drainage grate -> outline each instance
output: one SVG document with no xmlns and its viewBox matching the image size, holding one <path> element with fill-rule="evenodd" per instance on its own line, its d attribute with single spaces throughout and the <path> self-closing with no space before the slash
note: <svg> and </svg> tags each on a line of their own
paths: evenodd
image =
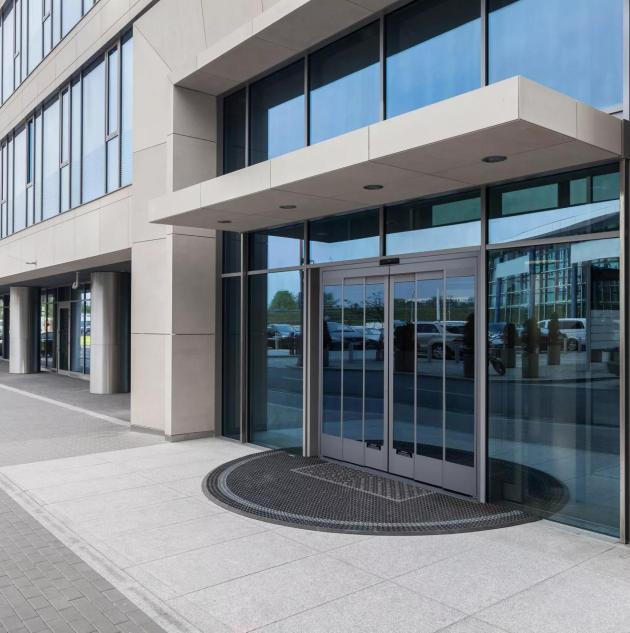
<svg viewBox="0 0 630 633">
<path fill-rule="evenodd" d="M 535 517 L 522 510 L 495 504 L 482 504 L 417 485 L 370 473 L 340 464 L 326 462 L 317 458 L 307 458 L 279 450 L 250 455 L 224 464 L 210 473 L 204 483 L 204 489 L 210 498 L 224 507 L 258 519 L 303 528 L 339 532 L 375 534 L 436 534 L 493 529 L 534 521 Z"/>
</svg>

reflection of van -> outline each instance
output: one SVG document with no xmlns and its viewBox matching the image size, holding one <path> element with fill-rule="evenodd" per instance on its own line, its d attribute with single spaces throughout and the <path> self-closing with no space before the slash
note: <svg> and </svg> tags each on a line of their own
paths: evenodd
<svg viewBox="0 0 630 633">
<path fill-rule="evenodd" d="M 582 318 L 558 318 L 560 333 L 566 337 L 567 343 L 567 350 L 571 351 L 575 351 L 579 350 L 586 345 L 586 319 Z M 539 322 L 541 334 L 548 335 L 548 330 L 550 318 Z"/>
</svg>

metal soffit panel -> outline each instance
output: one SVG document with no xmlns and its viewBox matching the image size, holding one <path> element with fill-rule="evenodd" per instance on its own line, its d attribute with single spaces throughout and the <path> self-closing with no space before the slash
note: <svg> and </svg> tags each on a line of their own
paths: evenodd
<svg viewBox="0 0 630 633">
<path fill-rule="evenodd" d="M 222 221 L 230 220 L 229 230 L 244 231 L 437 194 L 615 159 L 623 155 L 624 122 L 521 77 L 515 77 L 411 112 L 169 194 L 150 203 L 150 218 L 152 222 L 216 229 L 226 228 Z M 508 158 L 504 162 L 486 163 L 482 158 L 499 154 Z M 367 191 L 364 186 L 374 182 L 384 186 L 380 189 Z"/>
</svg>

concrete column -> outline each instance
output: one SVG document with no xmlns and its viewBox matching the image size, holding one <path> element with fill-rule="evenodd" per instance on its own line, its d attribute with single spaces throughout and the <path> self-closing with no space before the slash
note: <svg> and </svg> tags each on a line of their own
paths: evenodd
<svg viewBox="0 0 630 633">
<path fill-rule="evenodd" d="M 10 353 L 9 372 L 15 374 L 24 374 L 35 373 L 39 371 L 39 289 L 30 287 L 10 287 L 10 296 L 11 321 L 10 328 Z"/>
<path fill-rule="evenodd" d="M 91 277 L 91 347 L 90 392 L 96 394 L 111 394 L 129 391 L 129 368 L 128 357 L 129 335 L 129 285 L 128 274 L 112 272 L 94 272 Z"/>
</svg>

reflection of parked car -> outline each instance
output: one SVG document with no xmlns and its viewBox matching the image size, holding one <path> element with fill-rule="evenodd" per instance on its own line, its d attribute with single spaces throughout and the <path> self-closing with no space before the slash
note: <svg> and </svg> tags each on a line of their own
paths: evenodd
<svg viewBox="0 0 630 633">
<path fill-rule="evenodd" d="M 268 348 L 279 349 L 290 349 L 294 347 L 296 339 L 299 334 L 296 330 L 294 326 L 287 324 L 269 324 L 267 327 L 267 344 Z"/>
<path fill-rule="evenodd" d="M 325 324 L 327 328 L 330 339 L 330 345 L 329 349 L 334 350 L 348 349 L 351 344 L 357 349 L 363 346 L 363 334 L 361 330 L 352 326 L 343 326 L 340 322 L 326 321 Z"/>
<path fill-rule="evenodd" d="M 433 359 L 441 359 L 444 355 L 444 342 L 446 345 L 446 358 L 451 359 L 458 358 L 462 348 L 465 323 L 464 321 L 449 321 L 445 323 L 440 322 L 420 321 L 417 324 L 418 354 L 430 355 Z"/>
<path fill-rule="evenodd" d="M 582 318 L 558 318 L 559 327 L 559 331 L 562 336 L 566 338 L 566 349 L 569 351 L 577 351 L 583 348 L 586 344 L 586 319 Z M 550 318 L 538 322 L 542 337 L 548 338 Z"/>
</svg>

